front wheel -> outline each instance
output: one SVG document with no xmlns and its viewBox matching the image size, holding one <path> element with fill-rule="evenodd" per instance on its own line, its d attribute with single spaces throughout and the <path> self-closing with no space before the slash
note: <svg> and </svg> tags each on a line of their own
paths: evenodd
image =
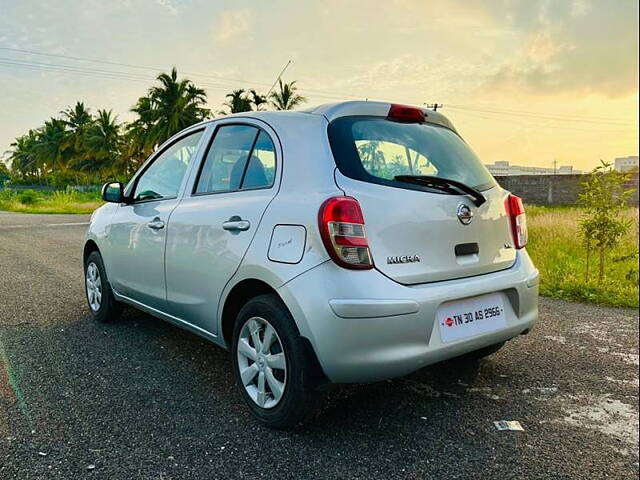
<svg viewBox="0 0 640 480">
<path fill-rule="evenodd" d="M 101 255 L 98 251 L 93 251 L 87 258 L 84 265 L 85 275 L 85 286 L 86 296 L 91 316 L 95 320 L 101 322 L 107 322 L 119 317 L 122 310 L 122 305 L 116 301 L 107 278 Z"/>
<path fill-rule="evenodd" d="M 305 421 L 316 408 L 319 393 L 312 388 L 312 362 L 289 311 L 276 295 L 261 295 L 250 300 L 239 312 L 234 331 L 232 347 L 232 358 L 235 377 L 243 398 L 256 418 L 268 427 L 280 429 L 291 428 Z"/>
</svg>

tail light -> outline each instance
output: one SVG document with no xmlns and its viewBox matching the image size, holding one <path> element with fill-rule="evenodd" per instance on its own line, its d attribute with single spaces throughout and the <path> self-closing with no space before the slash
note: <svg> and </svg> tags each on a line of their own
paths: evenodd
<svg viewBox="0 0 640 480">
<path fill-rule="evenodd" d="M 329 254 L 337 265 L 350 269 L 373 269 L 373 264 L 364 227 L 364 218 L 359 203 L 352 197 L 342 196 L 329 198 L 324 202 L 319 211 L 319 224 L 322 240 Z"/>
<path fill-rule="evenodd" d="M 517 249 L 521 249 L 526 246 L 528 239 L 528 233 L 525 212 L 521 197 L 511 194 L 505 199 L 505 209 L 510 221 L 513 240 Z"/>
</svg>

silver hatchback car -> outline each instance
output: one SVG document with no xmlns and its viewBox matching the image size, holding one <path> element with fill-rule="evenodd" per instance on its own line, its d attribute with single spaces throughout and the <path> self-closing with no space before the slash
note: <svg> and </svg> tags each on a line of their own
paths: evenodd
<svg viewBox="0 0 640 480">
<path fill-rule="evenodd" d="M 112 321 L 125 303 L 186 329 L 232 351 L 233 370 L 242 396 L 255 416 L 269 427 L 286 428 L 302 422 L 317 403 L 320 385 L 332 382 L 371 382 L 404 375 L 431 364 L 462 355 L 477 359 L 497 351 L 506 341 L 529 331 L 537 320 L 539 275 L 524 248 L 527 241 L 526 218 L 521 200 L 500 187 L 442 113 L 416 107 L 375 102 L 343 102 L 299 112 L 250 112 L 227 116 L 189 127 L 161 145 L 127 184 L 107 183 L 102 190 L 106 204 L 93 213 L 83 249 L 86 290 L 91 314 L 97 321 Z"/>
</svg>

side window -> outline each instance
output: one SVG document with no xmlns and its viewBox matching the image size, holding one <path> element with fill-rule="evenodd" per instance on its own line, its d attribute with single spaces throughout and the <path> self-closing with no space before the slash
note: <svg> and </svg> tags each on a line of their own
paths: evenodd
<svg viewBox="0 0 640 480">
<path fill-rule="evenodd" d="M 183 138 L 172 145 L 162 152 L 142 174 L 138 180 L 133 195 L 134 200 L 141 201 L 176 197 L 190 161 L 194 154 L 203 131 L 198 131 Z"/>
<path fill-rule="evenodd" d="M 275 148 L 268 134 L 263 131 L 261 131 L 256 142 L 255 146 L 249 161 L 241 188 L 243 189 L 262 188 L 270 187 L 273 184 L 275 175 Z"/>
<path fill-rule="evenodd" d="M 255 127 L 246 125 L 229 125 L 220 127 L 216 133 L 205 158 L 195 191 L 196 194 L 227 192 L 243 189 L 264 188 L 272 185 L 275 175 L 275 149 L 272 142 L 267 134 Z"/>
<path fill-rule="evenodd" d="M 207 193 L 231 191 L 239 189 L 247 160 L 259 131 L 254 127 L 243 125 L 230 125 L 220 127 L 217 131 L 207 153 L 198 181 L 195 193 Z"/>
</svg>

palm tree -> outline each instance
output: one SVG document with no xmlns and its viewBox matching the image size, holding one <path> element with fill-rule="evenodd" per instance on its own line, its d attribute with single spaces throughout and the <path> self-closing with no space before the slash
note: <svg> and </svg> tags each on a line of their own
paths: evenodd
<svg viewBox="0 0 640 480">
<path fill-rule="evenodd" d="M 70 133 L 67 129 L 66 121 L 56 118 L 50 118 L 37 132 L 35 150 L 38 168 L 45 173 L 49 173 L 62 172 L 68 169 L 68 161 L 72 152 L 69 139 Z"/>
<path fill-rule="evenodd" d="M 162 73 L 157 78 L 160 84 L 149 89 L 147 95 L 140 98 L 131 110 L 139 115 L 139 119 L 133 122 L 133 126 L 141 135 L 138 146 L 143 151 L 157 146 L 176 133 L 191 125 L 206 119 L 210 114 L 210 110 L 204 107 L 206 103 L 206 94 L 204 90 L 197 87 L 191 80 L 185 79 L 178 80 L 176 67 L 173 67 L 170 73 Z"/>
<path fill-rule="evenodd" d="M 122 142 L 120 134 L 121 127 L 117 122 L 117 118 L 111 110 L 98 110 L 95 120 L 87 130 L 84 137 L 84 144 L 85 150 L 84 161 L 79 167 L 80 170 L 96 172 L 103 170 L 109 171 L 115 173 L 121 169 L 118 161 L 120 158 L 120 149 Z"/>
<path fill-rule="evenodd" d="M 85 134 L 92 124 L 94 119 L 89 110 L 85 107 L 83 102 L 78 101 L 74 107 L 69 107 L 61 112 L 64 121 L 69 129 L 70 133 L 67 138 L 67 144 L 65 145 L 69 150 L 69 161 L 72 166 L 82 162 L 86 156 L 84 149 L 84 140 Z"/>
<path fill-rule="evenodd" d="M 119 124 L 112 111 L 98 110 L 94 116 L 81 101 L 61 112 L 61 117 L 48 119 L 43 126 L 17 138 L 12 144 L 8 153 L 12 172 L 24 178 L 54 175 L 54 182 L 77 181 L 81 178 L 89 178 L 85 172 L 92 173 L 128 174 L 161 143 L 176 133 L 207 118 L 211 112 L 206 107 L 206 92 L 187 79 L 178 79 L 177 70 L 173 67 L 170 73 L 162 73 L 157 78 L 159 83 L 148 90 L 146 95 L 142 96 L 130 110 L 138 115 L 134 121 L 126 125 Z M 247 98 L 248 105 L 251 110 L 251 101 Z"/>
<path fill-rule="evenodd" d="M 222 105 L 229 107 L 230 114 L 244 112 L 252 110 L 252 101 L 247 95 L 245 89 L 237 89 L 226 95 L 229 100 Z"/>
<path fill-rule="evenodd" d="M 278 110 L 291 110 L 297 106 L 307 101 L 306 98 L 296 93 L 297 89 L 296 85 L 296 81 L 285 83 L 280 79 L 278 79 L 278 90 L 271 93 L 269 96 L 272 105 Z"/>
<path fill-rule="evenodd" d="M 361 144 L 357 147 L 359 156 L 362 158 L 362 162 L 365 167 L 370 173 L 375 174 L 384 166 L 385 160 L 383 152 L 379 150 L 379 142 L 371 140 Z"/>
<path fill-rule="evenodd" d="M 60 112 L 69 128 L 74 131 L 77 132 L 94 120 L 89 110 L 85 107 L 83 102 L 78 101 L 74 107 L 68 107 L 67 109 Z"/>
<path fill-rule="evenodd" d="M 251 98 L 251 102 L 255 107 L 255 109 L 259 111 L 262 110 L 261 106 L 269 103 L 268 102 L 266 95 L 259 94 L 256 90 L 252 89 L 250 90 Z"/>
<path fill-rule="evenodd" d="M 156 137 L 153 133 L 156 115 L 153 105 L 152 99 L 148 96 L 142 96 L 130 110 L 131 111 L 138 114 L 138 118 L 126 126 L 126 156 L 130 159 L 135 159 L 134 164 L 147 157 L 153 150 L 156 145 Z"/>
<path fill-rule="evenodd" d="M 21 178 L 26 179 L 30 177 L 34 177 L 39 175 L 37 156 L 35 151 L 38 139 L 36 130 L 30 129 L 28 133 L 16 138 L 14 142 L 10 144 L 9 157 L 8 157 L 11 162 L 11 171 L 18 174 Z"/>
<path fill-rule="evenodd" d="M 8 169 L 6 164 L 0 159 L 0 186 L 4 184 L 4 182 L 10 179 L 10 174 L 9 169 Z"/>
</svg>

